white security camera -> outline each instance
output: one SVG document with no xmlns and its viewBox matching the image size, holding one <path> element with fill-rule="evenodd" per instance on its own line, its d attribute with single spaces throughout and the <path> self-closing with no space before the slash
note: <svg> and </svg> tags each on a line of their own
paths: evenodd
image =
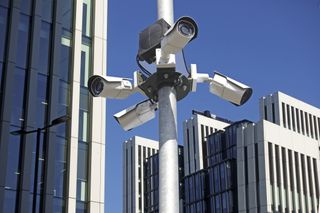
<svg viewBox="0 0 320 213">
<path fill-rule="evenodd" d="M 88 87 L 91 94 L 95 97 L 106 97 L 118 99 L 122 99 L 126 98 L 134 92 L 132 86 L 131 82 L 126 78 L 116 77 L 106 76 L 94 75 L 89 78 L 88 83 Z"/>
<path fill-rule="evenodd" d="M 210 80 L 210 84 L 209 88 L 210 92 L 234 104 L 238 106 L 242 105 L 246 102 L 248 101 L 252 94 L 252 88 L 248 87 L 248 86 L 243 84 L 228 77 L 217 72 L 216 71 L 214 77 Z"/>
<path fill-rule="evenodd" d="M 188 17 L 182 17 L 177 20 L 177 21 L 164 35 L 164 36 L 161 41 L 161 48 L 162 58 L 165 59 L 169 59 L 170 55 L 171 54 L 175 54 L 183 49 L 189 42 L 195 38 L 196 38 L 198 32 L 198 28 L 196 23 L 192 18 Z"/>
<path fill-rule="evenodd" d="M 224 75 L 220 73 L 216 72 L 213 78 L 209 77 L 209 75 L 205 73 L 198 73 L 196 64 L 191 64 L 191 72 L 189 78 L 191 85 L 191 89 L 194 93 L 197 87 L 197 83 L 210 83 L 209 90 L 210 92 L 234 104 L 238 106 L 242 105 L 251 97 L 252 93 L 252 89 L 249 87 Z"/>
<path fill-rule="evenodd" d="M 117 121 L 122 127 L 125 131 L 128 131 L 145 123 L 154 118 L 155 118 L 155 112 L 158 108 L 158 104 L 153 102 L 149 100 L 147 100 L 121 111 L 114 115 L 114 117 Z"/>
</svg>

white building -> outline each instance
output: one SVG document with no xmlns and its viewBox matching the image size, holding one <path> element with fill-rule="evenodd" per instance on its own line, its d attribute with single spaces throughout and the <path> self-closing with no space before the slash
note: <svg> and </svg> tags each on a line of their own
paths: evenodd
<svg viewBox="0 0 320 213">
<path fill-rule="evenodd" d="M 186 176 L 207 167 L 206 166 L 206 160 L 205 162 L 206 154 L 206 136 L 210 135 L 218 130 L 223 130 L 226 126 L 230 125 L 231 122 L 225 119 L 222 119 L 213 115 L 211 115 L 209 111 L 205 111 L 204 113 L 193 111 L 193 114 L 191 118 L 183 122 L 184 161 L 184 165 L 185 175 Z"/>
<path fill-rule="evenodd" d="M 144 164 L 145 160 L 152 155 L 158 152 L 159 147 L 159 143 L 156 141 L 136 136 L 124 142 L 123 147 L 123 203 L 123 213 L 140 213 L 144 212 Z"/>
<path fill-rule="evenodd" d="M 320 118 L 320 109 L 319 109 L 280 92 L 261 98 L 260 105 L 261 120 L 255 124 L 250 125 L 246 128 L 238 129 L 237 136 L 237 170 L 238 202 L 239 212 L 315 212 L 318 208 L 320 196 L 319 190 L 320 159 L 319 142 L 320 128 L 319 130 Z"/>
<path fill-rule="evenodd" d="M 268 96 L 260 98 L 260 120 L 264 119 L 288 129 L 311 138 L 319 141 L 320 135 L 320 109 L 299 100 L 280 92 L 277 92 Z"/>
</svg>

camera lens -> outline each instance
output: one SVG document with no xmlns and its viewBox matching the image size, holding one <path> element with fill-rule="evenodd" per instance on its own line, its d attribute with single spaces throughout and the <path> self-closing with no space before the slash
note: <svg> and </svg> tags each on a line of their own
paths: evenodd
<svg viewBox="0 0 320 213">
<path fill-rule="evenodd" d="M 192 36 L 194 33 L 194 27 L 191 23 L 184 21 L 180 21 L 178 24 L 178 28 L 179 32 L 185 36 Z"/>
<path fill-rule="evenodd" d="M 98 96 L 102 91 L 104 87 L 104 85 L 101 79 L 102 78 L 96 78 L 93 82 L 91 88 L 91 90 L 94 96 Z"/>
</svg>

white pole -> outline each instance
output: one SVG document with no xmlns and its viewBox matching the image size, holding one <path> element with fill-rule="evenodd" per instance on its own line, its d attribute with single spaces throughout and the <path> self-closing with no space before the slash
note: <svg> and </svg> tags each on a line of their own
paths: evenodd
<svg viewBox="0 0 320 213">
<path fill-rule="evenodd" d="M 165 21 L 171 25 L 173 25 L 174 21 L 173 8 L 173 0 L 159 0 L 157 1 L 158 11 L 158 19 L 159 19 L 163 18 Z"/>
<path fill-rule="evenodd" d="M 176 93 L 174 87 L 166 86 L 160 89 L 158 93 L 159 99 L 159 139 L 160 143 L 159 158 L 159 213 L 179 213 L 179 192 L 178 169 L 178 160 L 177 137 L 177 126 Z"/>
<path fill-rule="evenodd" d="M 160 145 L 159 156 L 159 213 L 179 213 L 179 191 L 178 168 L 177 127 L 177 105 L 176 92 L 174 86 L 164 86 L 158 90 L 159 112 L 159 141 Z M 158 19 L 162 18 L 171 25 L 174 23 L 173 16 L 173 0 L 158 0 Z"/>
</svg>

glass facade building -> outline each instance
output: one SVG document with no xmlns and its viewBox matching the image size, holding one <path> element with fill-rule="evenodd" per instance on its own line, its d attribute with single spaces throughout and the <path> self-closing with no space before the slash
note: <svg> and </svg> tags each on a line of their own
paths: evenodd
<svg viewBox="0 0 320 213">
<path fill-rule="evenodd" d="M 159 157 L 158 153 L 147 158 L 144 163 L 144 213 L 155 213 L 159 212 Z M 184 172 L 184 157 L 183 146 L 179 145 L 178 148 L 178 164 L 179 174 L 179 188 L 180 208 L 180 212 L 184 212 L 183 210 L 184 188 L 183 182 Z"/>
<path fill-rule="evenodd" d="M 0 177 L 0 212 L 104 212 L 104 164 L 105 142 L 105 101 L 100 99 L 94 100 L 88 95 L 87 82 L 89 75 L 96 74 L 105 74 L 106 66 L 106 28 L 107 0 L 0 0 L 0 162 L 0 167 L 2 171 Z M 55 119 L 66 115 L 71 118 L 66 122 L 59 124 L 41 132 L 38 138 L 36 133 L 15 135 L 10 133 L 19 130 L 30 131 L 47 126 Z M 36 150 L 39 150 L 39 157 L 36 156 Z"/>
<path fill-rule="evenodd" d="M 250 122 L 245 120 L 243 121 L 236 122 L 225 128 L 225 131 L 220 130 L 208 136 L 206 146 L 207 153 L 206 162 L 207 168 L 198 171 L 184 178 L 185 194 L 185 213 L 192 213 L 196 212 L 203 213 L 209 212 L 216 213 L 221 213 L 238 212 L 237 167 L 237 128 L 246 126 Z"/>
</svg>

